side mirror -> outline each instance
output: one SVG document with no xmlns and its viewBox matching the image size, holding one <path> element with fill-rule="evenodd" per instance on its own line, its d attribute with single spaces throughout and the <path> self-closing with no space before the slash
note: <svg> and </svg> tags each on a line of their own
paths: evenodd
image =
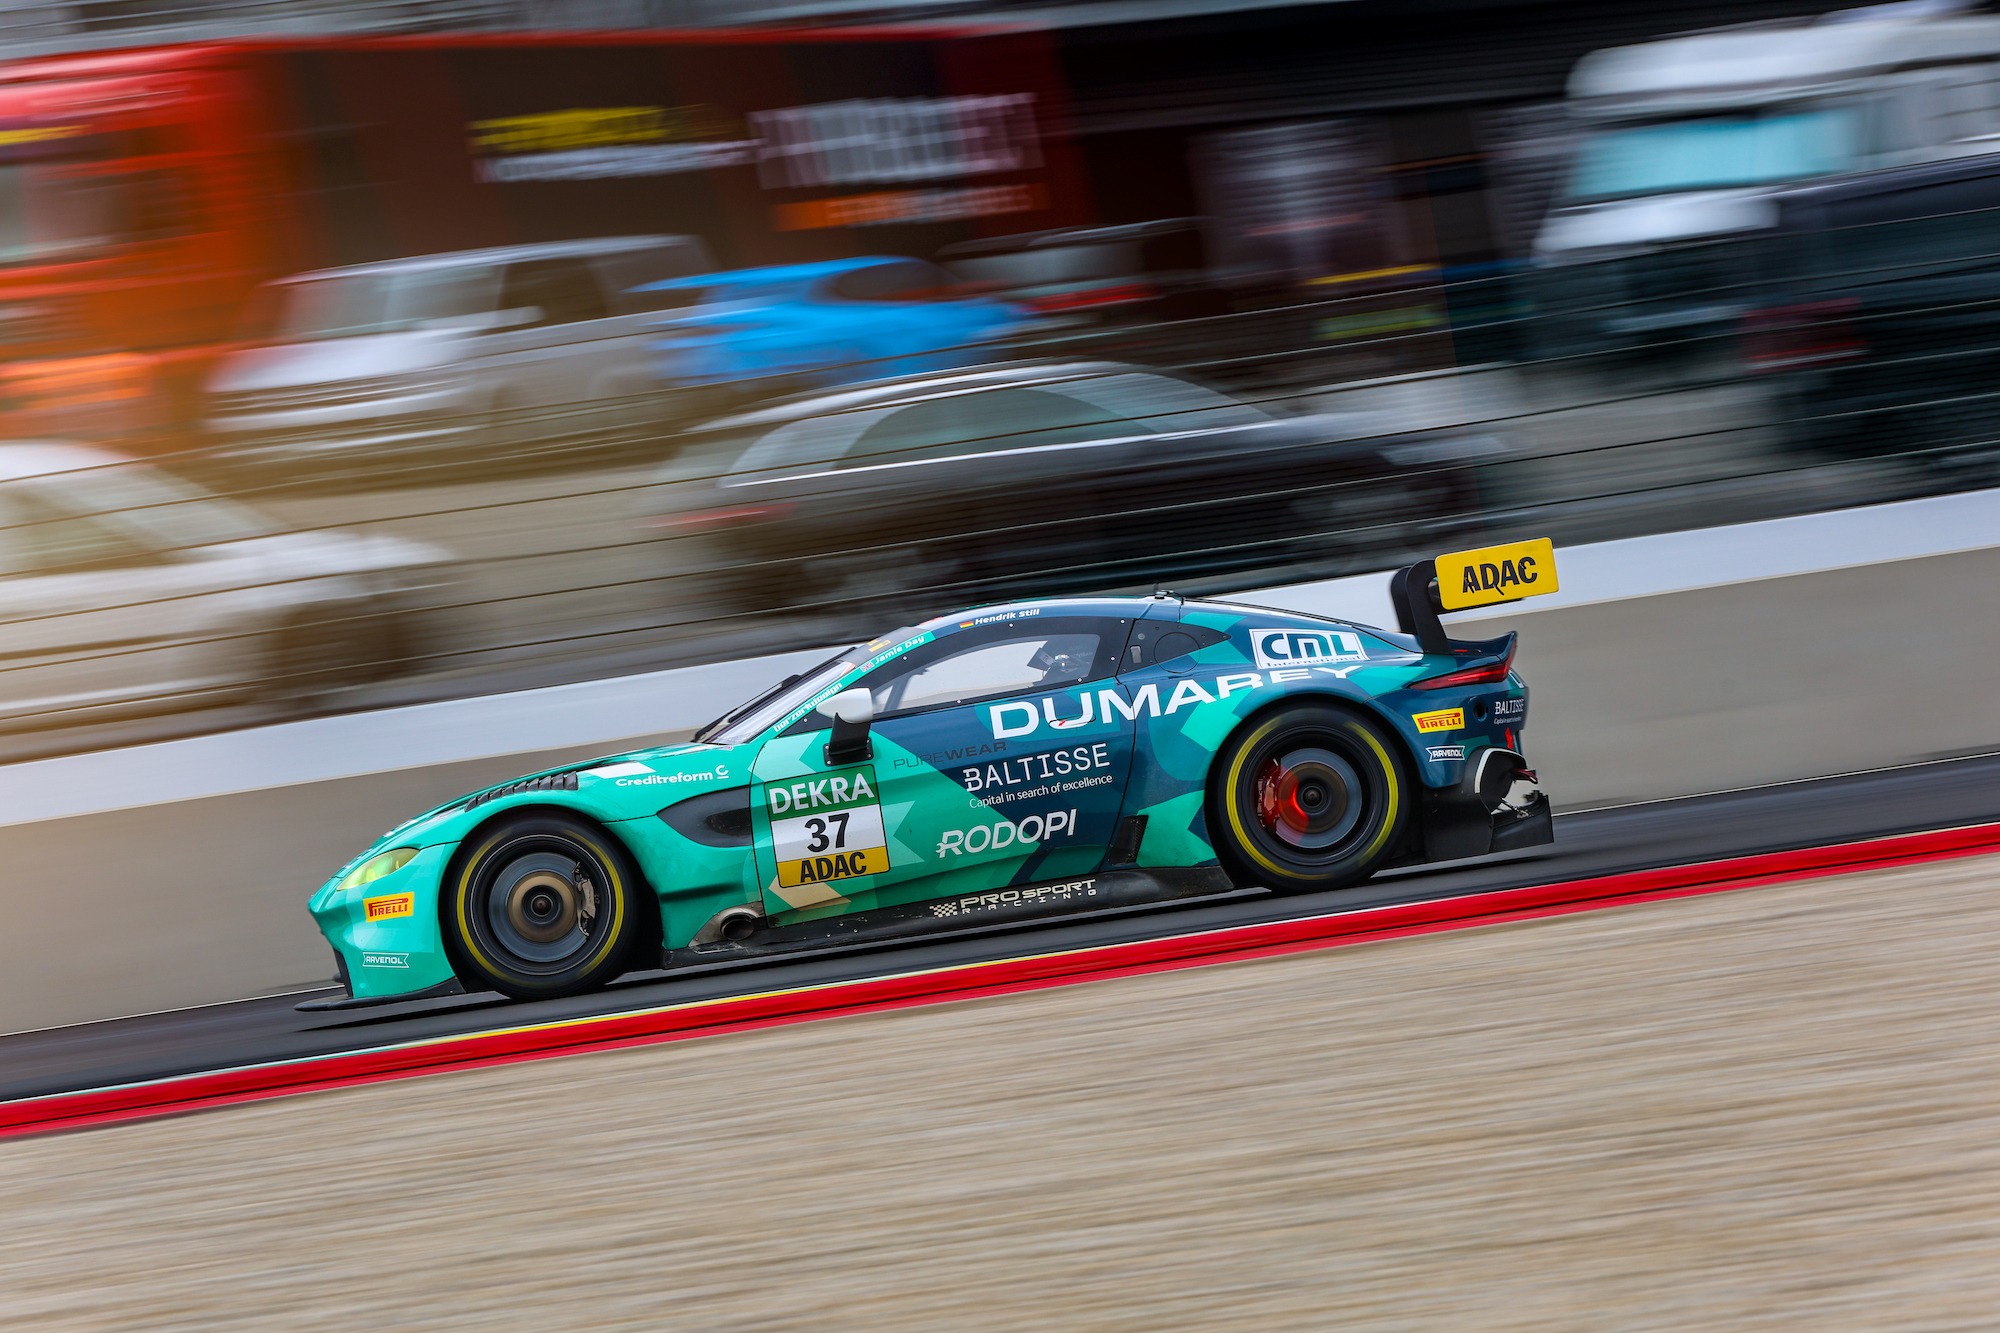
<svg viewBox="0 0 2000 1333">
<path fill-rule="evenodd" d="M 824 749 L 825 762 L 833 767 L 872 760 L 872 744 L 869 733 L 874 713 L 872 694 L 865 688 L 857 687 L 833 695 L 820 703 L 815 711 L 832 720 L 831 736 Z"/>
<path fill-rule="evenodd" d="M 822 701 L 815 711 L 837 722 L 844 720 L 851 723 L 866 724 L 872 722 L 874 715 L 872 694 L 867 688 L 855 687 L 836 694 Z"/>
</svg>

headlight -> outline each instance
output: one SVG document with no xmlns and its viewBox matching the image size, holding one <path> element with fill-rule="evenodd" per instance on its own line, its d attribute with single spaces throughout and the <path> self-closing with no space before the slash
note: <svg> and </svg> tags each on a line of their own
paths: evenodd
<svg viewBox="0 0 2000 1333">
<path fill-rule="evenodd" d="M 369 858 L 342 877 L 336 887 L 337 893 L 363 887 L 389 875 L 400 869 L 416 856 L 419 849 L 412 847 L 405 847 L 390 850 Z"/>
</svg>

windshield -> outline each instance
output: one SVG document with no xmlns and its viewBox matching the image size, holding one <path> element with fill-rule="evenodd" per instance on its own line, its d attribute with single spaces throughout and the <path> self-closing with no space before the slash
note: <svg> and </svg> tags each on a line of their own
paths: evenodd
<svg viewBox="0 0 2000 1333">
<path fill-rule="evenodd" d="M 724 745 L 741 744 L 754 738 L 852 669 L 860 657 L 858 645 L 844 649 L 833 657 L 804 673 L 785 681 L 705 726 L 694 735 L 694 741 Z"/>
<path fill-rule="evenodd" d="M 282 283 L 268 318 L 269 328 L 251 330 L 253 340 L 286 343 L 405 331 L 439 321 L 474 317 L 491 311 L 496 274 L 491 267 L 455 266 L 424 269 L 354 273 Z"/>
<path fill-rule="evenodd" d="M 0 166 L 0 263 L 19 264 L 60 259 L 103 247 L 120 238 L 127 229 L 128 206 L 122 176 L 79 175 L 73 167 L 47 163 Z"/>
<path fill-rule="evenodd" d="M 1572 202 L 1631 198 L 1696 190 L 1774 184 L 1852 169 L 1858 157 L 1858 116 L 1852 108 L 1823 108 L 1758 115 L 1722 115 L 1622 127 L 1593 133 L 1584 139 L 1567 189 Z"/>
</svg>

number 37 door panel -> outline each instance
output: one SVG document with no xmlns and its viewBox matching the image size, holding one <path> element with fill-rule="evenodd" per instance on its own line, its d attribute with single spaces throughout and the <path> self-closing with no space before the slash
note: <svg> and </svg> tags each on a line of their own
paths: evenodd
<svg viewBox="0 0 2000 1333">
<path fill-rule="evenodd" d="M 1101 866 L 1113 838 L 1131 764 L 1134 724 L 1124 709 L 1099 707 L 1099 694 L 1119 688 L 1101 675 L 1050 688 L 997 691 L 963 702 L 922 698 L 915 692 L 967 654 L 922 668 L 919 656 L 908 686 L 890 681 L 879 693 L 867 760 L 840 764 L 826 762 L 827 729 L 809 718 L 768 742 L 755 762 L 754 824 L 766 910 L 772 914 L 832 915 L 938 897 L 1090 874 Z M 1047 675 L 1034 643 L 1020 635 L 1022 665 Z M 979 680 L 991 684 L 991 661 Z"/>
</svg>

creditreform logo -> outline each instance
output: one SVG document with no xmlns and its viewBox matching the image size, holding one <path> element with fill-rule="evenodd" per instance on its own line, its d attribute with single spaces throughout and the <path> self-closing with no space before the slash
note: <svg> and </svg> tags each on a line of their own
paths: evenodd
<svg viewBox="0 0 2000 1333">
<path fill-rule="evenodd" d="M 1366 660 L 1366 653 L 1359 634 L 1336 630 L 1305 630 L 1269 628 L 1251 630 L 1253 650 L 1257 667 L 1268 669 L 1362 662 Z"/>
</svg>

